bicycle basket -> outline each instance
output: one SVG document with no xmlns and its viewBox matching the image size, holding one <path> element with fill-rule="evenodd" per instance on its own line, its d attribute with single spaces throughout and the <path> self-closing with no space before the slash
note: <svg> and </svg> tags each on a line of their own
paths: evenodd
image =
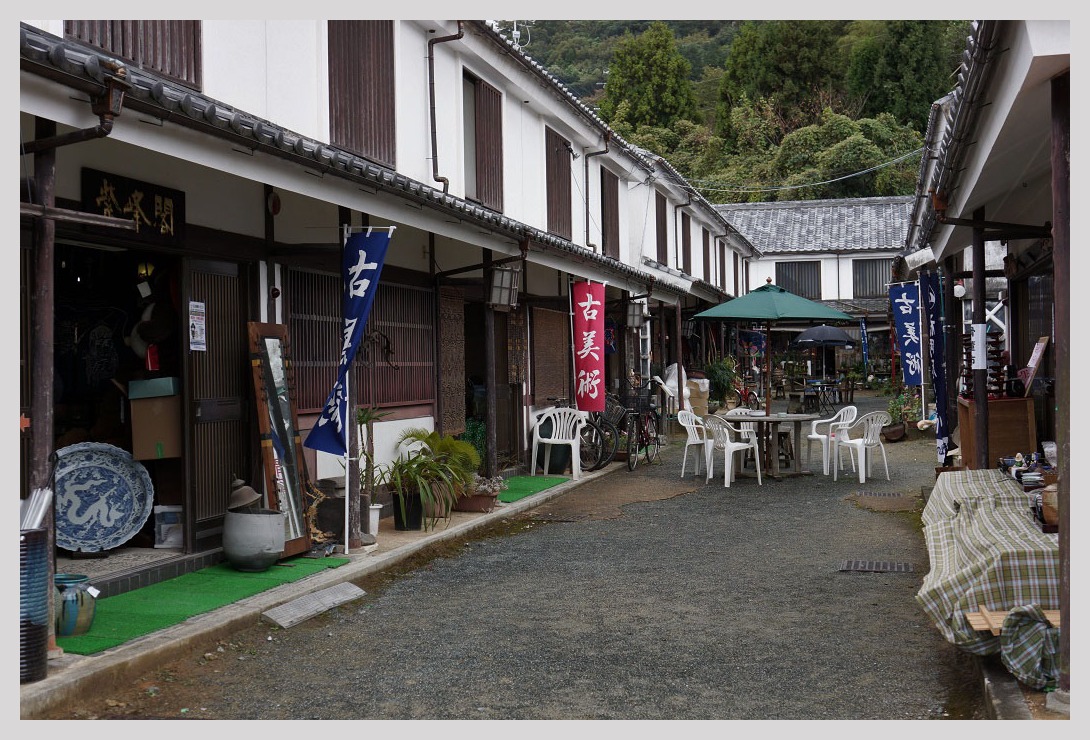
<svg viewBox="0 0 1090 740">
<path fill-rule="evenodd" d="M 606 399 L 604 415 L 605 419 L 614 426 L 619 426 L 627 410 L 626 406 L 622 402 L 620 398 L 612 394 L 607 394 Z"/>
<path fill-rule="evenodd" d="M 649 381 L 647 384 L 637 388 L 633 388 L 622 398 L 622 402 L 628 411 L 645 412 L 649 411 L 657 406 L 657 398 Z"/>
</svg>

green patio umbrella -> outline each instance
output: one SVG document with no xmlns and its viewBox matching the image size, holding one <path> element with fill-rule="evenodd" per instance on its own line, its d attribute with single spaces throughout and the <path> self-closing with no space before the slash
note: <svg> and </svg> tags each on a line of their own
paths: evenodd
<svg viewBox="0 0 1090 740">
<path fill-rule="evenodd" d="M 832 321 L 853 322 L 853 317 L 836 309 L 800 296 L 772 283 L 769 277 L 766 284 L 746 294 L 720 304 L 695 315 L 694 318 L 713 320 L 763 322 L 768 330 L 779 321 L 827 322 Z M 767 368 L 765 375 L 765 399 L 766 415 L 771 413 L 770 397 L 771 393 L 771 346 L 770 341 L 766 352 Z"/>
</svg>

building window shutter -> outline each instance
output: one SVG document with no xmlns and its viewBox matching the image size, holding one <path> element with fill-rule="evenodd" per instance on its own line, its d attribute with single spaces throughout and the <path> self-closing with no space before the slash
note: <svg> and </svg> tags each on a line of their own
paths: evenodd
<svg viewBox="0 0 1090 740">
<path fill-rule="evenodd" d="M 64 28 L 66 37 L 78 40 L 102 49 L 142 69 L 154 71 L 180 83 L 198 90 L 202 89 L 202 29 L 200 20 L 65 20 Z"/>
<path fill-rule="evenodd" d="M 807 261 L 805 262 L 777 262 L 775 266 L 776 284 L 781 287 L 797 295 L 813 300 L 821 300 L 820 262 L 814 261 Z"/>
<path fill-rule="evenodd" d="M 546 182 L 547 204 L 547 228 L 550 233 L 571 240 L 572 205 L 571 194 L 571 164 L 570 143 L 554 131 L 546 127 Z"/>
<path fill-rule="evenodd" d="M 665 196 L 660 193 L 656 192 L 656 235 L 657 261 L 661 264 L 668 265 L 667 222 L 667 201 Z"/>
<path fill-rule="evenodd" d="M 331 143 L 349 150 L 375 162 L 392 168 L 396 167 L 394 48 L 393 20 L 344 20 L 328 22 L 329 111 Z"/>
<path fill-rule="evenodd" d="M 619 239 L 619 178 L 604 167 L 601 170 L 602 235 L 603 245 L 603 254 L 616 259 L 620 260 Z"/>
</svg>

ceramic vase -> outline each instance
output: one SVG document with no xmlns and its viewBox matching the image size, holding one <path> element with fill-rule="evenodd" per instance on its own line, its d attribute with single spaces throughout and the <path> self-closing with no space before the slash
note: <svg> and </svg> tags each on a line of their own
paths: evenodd
<svg viewBox="0 0 1090 740">
<path fill-rule="evenodd" d="M 85 634 L 91 627 L 94 619 L 96 601 L 90 590 L 90 579 L 87 575 L 56 573 L 54 577 L 54 627 L 56 636 L 71 636 Z"/>
<path fill-rule="evenodd" d="M 245 572 L 264 572 L 281 558 L 285 547 L 285 513 L 268 509 L 247 509 L 249 510 L 228 511 L 225 516 L 223 528 L 223 551 L 225 559 L 237 570 Z"/>
</svg>

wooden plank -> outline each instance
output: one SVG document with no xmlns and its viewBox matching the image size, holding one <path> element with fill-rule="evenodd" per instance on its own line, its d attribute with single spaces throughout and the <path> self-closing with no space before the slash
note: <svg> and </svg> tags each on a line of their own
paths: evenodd
<svg viewBox="0 0 1090 740">
<path fill-rule="evenodd" d="M 366 595 L 363 590 L 351 583 L 341 583 L 314 593 L 308 594 L 263 613 L 263 617 L 283 628 L 288 628 L 335 607 Z"/>
<path fill-rule="evenodd" d="M 979 612 L 966 612 L 966 618 L 972 628 L 979 631 L 988 631 L 997 636 L 1001 634 L 1003 621 L 1009 613 L 988 610 L 984 605 L 978 605 Z M 1042 610 L 1051 627 L 1058 628 L 1061 623 L 1060 610 L 1047 610 Z"/>
</svg>

